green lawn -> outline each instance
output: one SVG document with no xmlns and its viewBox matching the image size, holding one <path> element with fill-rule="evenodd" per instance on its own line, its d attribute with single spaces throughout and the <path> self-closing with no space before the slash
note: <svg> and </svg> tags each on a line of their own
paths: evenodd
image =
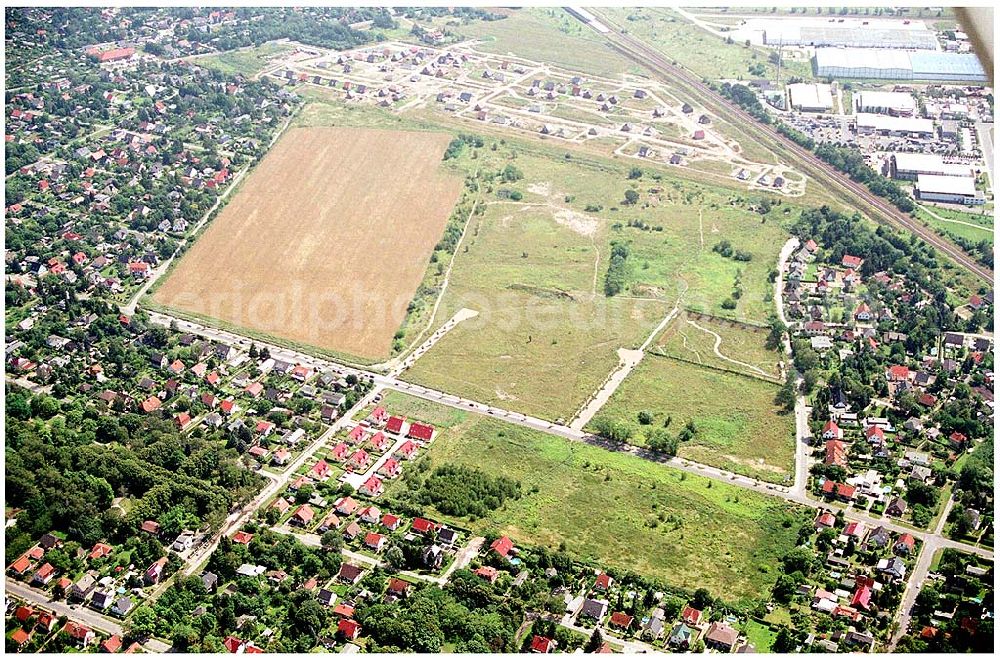
<svg viewBox="0 0 1000 658">
<path fill-rule="evenodd" d="M 610 163 L 567 160 L 549 150 L 522 150 L 519 145 L 509 152 L 482 150 L 474 166 L 502 168 L 505 157 L 523 173 L 523 179 L 508 184 L 494 183 L 483 196 L 484 214 L 475 218 L 458 253 L 436 320 L 438 326 L 463 307 L 479 310 L 480 316 L 457 325 L 406 373 L 405 379 L 549 419 L 570 419 L 618 363 L 617 349 L 638 347 L 679 297 L 687 308 L 762 324 L 773 310 L 773 291 L 767 278 L 786 235 L 777 208 L 765 218 L 747 209 L 754 198 L 660 175 L 659 181 L 648 168 L 641 179 L 629 181 L 626 170 Z M 630 244 L 626 290 L 616 297 L 606 298 L 603 288 L 613 240 Z M 711 251 L 722 239 L 751 254 L 751 262 L 739 262 Z M 499 186 L 519 192 L 524 197 L 517 203 L 496 198 Z M 742 292 L 734 310 L 722 309 L 738 282 Z M 632 206 L 622 203 L 627 189 L 637 190 L 639 201 Z M 629 224 L 646 224 L 646 230 Z"/>
<path fill-rule="evenodd" d="M 442 518 L 477 532 L 492 531 L 509 534 L 517 543 L 539 544 L 554 548 L 562 544 L 572 555 L 604 565 L 625 568 L 690 590 L 702 586 L 728 600 L 765 595 L 781 570 L 776 560 L 795 545 L 797 530 L 804 517 L 802 512 L 775 499 L 681 472 L 639 458 L 580 443 L 576 443 L 464 411 L 465 420 L 441 433 L 424 456 L 435 464 L 460 464 L 521 481 L 524 495 L 480 520 Z M 412 401 L 413 415 L 422 417 L 435 415 L 432 402 Z M 409 486 L 398 479 L 388 486 L 389 498 Z M 422 404 L 428 411 L 417 411 Z"/>
<path fill-rule="evenodd" d="M 644 444 L 643 430 L 662 426 L 670 416 L 669 432 L 676 434 L 692 419 L 697 429 L 696 437 L 680 445 L 679 455 L 692 460 L 773 482 L 782 482 L 793 473 L 794 449 L 794 417 L 790 414 L 781 414 L 773 401 L 779 386 L 762 380 L 703 367 L 668 357 L 648 354 L 635 370 L 631 372 L 597 415 L 630 423 L 635 428 L 634 443 Z M 653 423 L 647 426 L 639 425 L 638 413 L 645 410 L 652 413 Z"/>
<path fill-rule="evenodd" d="M 752 619 L 745 626 L 744 631 L 750 643 L 754 645 L 757 653 L 770 653 L 777 633 L 773 631 L 766 625 Z"/>
<path fill-rule="evenodd" d="M 218 70 L 228 75 L 242 75 L 247 78 L 257 74 L 267 66 L 270 57 L 293 50 L 292 46 L 272 43 L 268 43 L 260 46 L 246 49 L 225 52 L 215 55 L 205 57 L 194 60 L 198 65 Z"/>
</svg>

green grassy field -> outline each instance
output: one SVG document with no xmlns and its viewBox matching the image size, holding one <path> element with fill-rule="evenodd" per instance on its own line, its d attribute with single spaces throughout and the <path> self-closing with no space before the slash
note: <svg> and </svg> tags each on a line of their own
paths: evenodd
<svg viewBox="0 0 1000 658">
<path fill-rule="evenodd" d="M 715 318 L 682 313 L 666 329 L 657 339 L 651 351 L 753 376 L 777 380 L 780 376 L 778 365 L 782 358 L 780 353 L 766 348 L 767 329 L 739 324 Z M 720 336 L 719 352 L 733 361 L 727 361 L 714 353 L 716 337 L 704 330 L 712 331 Z"/>
<path fill-rule="evenodd" d="M 918 206 L 917 217 L 945 236 L 955 236 L 976 242 L 987 240 L 990 244 L 994 244 L 993 218 L 991 214 L 980 214 L 936 207 L 930 208 L 930 211 Z M 955 220 L 964 224 L 957 223 L 953 221 L 943 221 L 937 218 L 941 217 L 947 220 Z M 939 217 L 934 217 L 931 212 Z"/>
<path fill-rule="evenodd" d="M 292 51 L 292 47 L 287 45 L 268 43 L 257 47 L 227 52 L 196 59 L 197 65 L 218 70 L 228 75 L 234 75 L 239 74 L 245 77 L 250 77 L 257 74 L 267 66 L 269 58 L 281 53 Z"/>
<path fill-rule="evenodd" d="M 762 47 L 746 47 L 742 42 L 727 43 L 724 37 L 714 35 L 692 23 L 673 10 L 666 8 L 627 8 L 621 7 L 602 10 L 616 23 L 626 28 L 630 33 L 652 45 L 682 66 L 705 78 L 712 79 L 763 78 L 774 80 L 777 66 L 768 60 L 769 50 Z M 783 64 L 783 76 L 795 75 L 807 79 L 813 77 L 809 61 L 791 61 Z M 751 73 L 750 68 L 758 65 L 764 68 L 760 74 Z"/>
<path fill-rule="evenodd" d="M 776 637 L 777 633 L 773 631 L 766 625 L 752 619 L 745 626 L 744 631 L 750 643 L 754 645 L 757 653 L 770 653 Z"/>
<path fill-rule="evenodd" d="M 434 464 L 461 464 L 519 480 L 525 495 L 480 520 L 449 519 L 476 532 L 493 531 L 509 534 L 516 542 L 557 547 L 562 543 L 573 556 L 627 569 L 690 589 L 703 586 L 727 600 L 765 595 L 781 570 L 776 560 L 794 546 L 797 529 L 804 518 L 801 512 L 775 499 L 677 471 L 656 463 L 551 436 L 466 412 L 466 418 L 439 435 L 424 456 Z M 422 417 L 417 407 L 426 405 L 428 417 L 435 415 L 433 402 L 413 401 L 406 404 L 416 418 Z M 387 494 L 390 498 L 408 485 L 401 480 L 391 482 Z M 398 393 L 386 397 L 388 408 L 397 409 Z"/>
<path fill-rule="evenodd" d="M 623 73 L 639 71 L 639 67 L 607 46 L 604 38 L 559 7 L 537 7 L 512 11 L 506 19 L 495 21 L 476 21 L 453 29 L 465 37 L 480 39 L 483 43 L 479 46 L 483 51 L 501 54 L 513 53 L 526 58 L 605 77 L 620 77 Z"/>
<path fill-rule="evenodd" d="M 483 214 L 474 218 L 456 260 L 434 324 L 439 326 L 464 306 L 479 311 L 480 316 L 456 326 L 404 375 L 408 380 L 549 419 L 569 419 L 618 364 L 617 349 L 638 347 L 680 296 L 685 307 L 727 317 L 763 323 L 772 311 L 772 288 L 767 276 L 787 235 L 781 225 L 783 214 L 776 209 L 765 219 L 748 209 L 755 197 L 712 188 L 708 185 L 670 179 L 648 169 L 639 180 L 628 180 L 627 169 L 609 162 L 586 163 L 543 148 L 528 151 L 508 142 L 505 148 L 479 150 L 478 157 L 452 165 L 494 170 L 511 163 L 524 175 L 518 182 L 490 182 L 481 197 L 485 204 Z M 626 288 L 618 297 L 606 297 L 603 290 L 613 240 L 630 244 Z M 751 254 L 751 262 L 739 262 L 711 251 L 713 246 L 724 239 Z M 722 303 L 730 297 L 738 280 L 742 293 L 734 310 L 722 309 Z M 523 195 L 519 202 L 498 198 L 499 187 Z M 638 201 L 631 206 L 622 202 L 628 189 L 638 192 Z"/>
<path fill-rule="evenodd" d="M 698 430 L 694 439 L 680 444 L 679 456 L 735 472 L 778 483 L 792 475 L 794 456 L 794 420 L 792 414 L 780 415 L 773 401 L 778 389 L 777 385 L 757 379 L 712 369 L 665 357 L 649 354 L 623 382 L 597 416 L 626 422 L 634 426 L 636 432 L 633 442 L 643 444 L 643 429 L 662 427 L 668 416 L 671 420 L 668 430 L 676 435 L 690 419 Z M 639 424 L 638 413 L 645 410 L 653 414 L 653 422 L 646 427 Z"/>
</svg>

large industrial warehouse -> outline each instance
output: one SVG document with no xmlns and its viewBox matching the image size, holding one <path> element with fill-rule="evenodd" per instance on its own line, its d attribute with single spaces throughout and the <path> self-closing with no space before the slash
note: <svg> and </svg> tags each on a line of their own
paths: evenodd
<svg viewBox="0 0 1000 658">
<path fill-rule="evenodd" d="M 861 91 L 855 95 L 855 108 L 857 113 L 867 113 L 888 114 L 892 116 L 913 116 L 916 110 L 916 103 L 914 98 L 911 94 L 903 92 Z"/>
<path fill-rule="evenodd" d="M 917 135 L 923 137 L 929 137 L 935 134 L 934 124 L 932 120 L 919 118 L 899 117 L 894 117 L 878 114 L 858 113 L 856 117 L 855 125 L 858 134 L 875 134 L 895 136 L 902 136 Z"/>
<path fill-rule="evenodd" d="M 774 25 L 765 30 L 763 39 L 766 45 L 777 45 L 799 46 L 902 49 L 916 49 L 937 50 L 938 44 L 935 35 L 928 30 L 888 28 L 832 26 Z"/>
<path fill-rule="evenodd" d="M 968 205 L 981 205 L 986 202 L 983 193 L 975 188 L 974 178 L 920 174 L 917 179 L 915 187 L 916 196 L 921 200 L 927 201 Z"/>
<path fill-rule="evenodd" d="M 974 54 L 927 52 L 909 52 L 898 50 L 876 49 L 828 48 L 817 48 L 814 60 L 815 74 L 820 77 L 873 79 L 945 81 L 987 82 L 987 76 L 979 61 Z"/>
<path fill-rule="evenodd" d="M 918 176 L 925 175 L 933 175 L 955 177 L 974 177 L 972 165 L 964 164 L 945 163 L 941 155 L 920 153 L 894 153 L 889 158 L 889 172 L 892 177 L 901 180 L 917 180 Z"/>
<path fill-rule="evenodd" d="M 831 110 L 833 106 L 833 97 L 830 85 L 797 83 L 788 85 L 790 105 L 793 109 L 806 112 L 826 112 Z"/>
</svg>

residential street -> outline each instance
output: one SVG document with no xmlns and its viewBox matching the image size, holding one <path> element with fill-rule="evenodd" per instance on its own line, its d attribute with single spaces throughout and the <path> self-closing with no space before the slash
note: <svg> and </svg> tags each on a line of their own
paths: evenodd
<svg viewBox="0 0 1000 658">
<path fill-rule="evenodd" d="M 80 622 L 102 632 L 121 635 L 122 631 L 121 625 L 115 621 L 91 609 L 81 605 L 49 600 L 45 593 L 41 592 L 7 577 L 5 584 L 7 595 L 14 595 L 32 604 L 49 610 L 57 614 Z M 157 639 L 149 639 L 143 647 L 156 652 L 166 652 L 170 649 L 170 645 Z"/>
</svg>

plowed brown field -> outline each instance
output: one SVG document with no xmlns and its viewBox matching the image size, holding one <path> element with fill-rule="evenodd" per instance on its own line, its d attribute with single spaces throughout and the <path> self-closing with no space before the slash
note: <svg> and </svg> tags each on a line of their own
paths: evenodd
<svg viewBox="0 0 1000 658">
<path fill-rule="evenodd" d="M 440 163 L 450 137 L 442 133 L 315 127 L 290 129 L 248 178 L 240 191 L 180 261 L 153 298 L 160 304 L 286 339 L 368 359 L 389 357 L 391 345 L 461 190 L 462 180 L 441 170 Z"/>
</svg>

